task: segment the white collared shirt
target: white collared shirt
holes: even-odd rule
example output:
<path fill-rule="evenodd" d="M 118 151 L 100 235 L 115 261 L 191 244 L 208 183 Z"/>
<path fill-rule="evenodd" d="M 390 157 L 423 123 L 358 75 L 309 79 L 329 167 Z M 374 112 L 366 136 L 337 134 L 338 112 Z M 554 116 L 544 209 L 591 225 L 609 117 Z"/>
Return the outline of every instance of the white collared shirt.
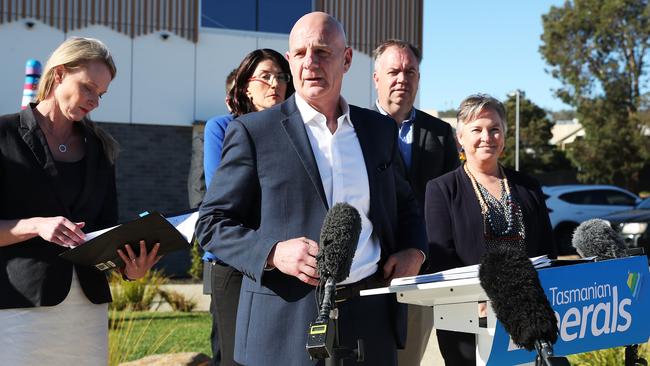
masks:
<path fill-rule="evenodd" d="M 334 134 L 328 129 L 325 116 L 313 108 L 302 98 L 296 92 L 295 97 L 297 107 L 305 124 L 311 147 L 314 154 L 329 207 L 339 202 L 346 202 L 357 209 L 361 217 L 361 232 L 352 265 L 349 277 L 338 284 L 347 284 L 357 282 L 377 272 L 381 252 L 379 241 L 373 233 L 373 226 L 369 218 L 370 198 L 368 176 L 363 155 L 358 138 L 349 114 L 349 104 L 340 96 L 340 107 L 343 113 L 337 120 L 338 126 Z"/>

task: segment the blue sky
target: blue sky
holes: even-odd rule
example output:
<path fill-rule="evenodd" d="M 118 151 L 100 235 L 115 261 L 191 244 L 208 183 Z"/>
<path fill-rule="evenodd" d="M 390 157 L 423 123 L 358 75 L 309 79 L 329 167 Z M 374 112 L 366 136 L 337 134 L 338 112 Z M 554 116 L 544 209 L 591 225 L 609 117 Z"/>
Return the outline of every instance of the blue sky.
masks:
<path fill-rule="evenodd" d="M 548 67 L 538 50 L 541 43 L 542 26 L 541 15 L 548 12 L 552 5 L 561 6 L 564 0 L 499 0 L 495 1 L 473 0 L 450 1 L 446 0 L 424 0 L 424 52 L 421 67 L 420 98 L 420 108 L 443 110 L 456 107 L 464 97 L 477 92 L 486 92 L 502 100 L 507 99 L 507 93 L 518 88 L 525 91 L 527 97 L 540 106 L 550 111 L 570 108 L 554 96 L 552 89 L 558 88 L 561 83 L 545 72 Z"/>

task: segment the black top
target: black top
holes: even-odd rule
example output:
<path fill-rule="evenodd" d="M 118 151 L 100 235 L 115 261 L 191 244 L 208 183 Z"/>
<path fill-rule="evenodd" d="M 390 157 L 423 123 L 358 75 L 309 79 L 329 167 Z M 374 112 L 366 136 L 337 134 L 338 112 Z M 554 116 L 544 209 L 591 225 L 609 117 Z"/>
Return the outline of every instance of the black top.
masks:
<path fill-rule="evenodd" d="M 117 220 L 117 202 L 114 167 L 108 160 L 96 135 L 85 123 L 78 123 L 87 144 L 81 171 L 72 174 L 71 180 L 82 181 L 75 195 L 69 187 L 68 174 L 59 170 L 67 171 L 66 167 L 56 164 L 48 147 L 46 139 L 35 118 L 32 110 L 35 104 L 19 113 L 0 117 L 0 219 L 7 220 L 35 217 L 63 216 L 74 222 L 85 222 L 84 233 L 115 225 Z M 0 309 L 56 305 L 64 300 L 70 289 L 73 265 L 57 256 L 67 248 L 46 241 L 38 236 L 29 240 L 0 248 Z M 75 267 L 83 291 L 92 303 L 105 303 L 111 300 L 109 288 L 104 274 L 92 267 Z"/>
<path fill-rule="evenodd" d="M 57 192 L 65 206 L 70 210 L 71 210 L 83 189 L 85 174 L 85 158 L 84 158 L 76 162 L 71 162 L 55 161 L 55 165 L 60 179 L 62 183 Z"/>
<path fill-rule="evenodd" d="M 431 271 L 437 271 L 479 263 L 481 256 L 486 250 L 486 242 L 483 217 L 478 199 L 469 178 L 462 166 L 453 171 L 429 182 L 427 186 L 425 204 L 425 221 L 430 249 L 429 262 Z M 522 173 L 508 169 L 504 169 L 514 197 L 519 205 L 523 219 L 525 234 L 525 244 L 527 255 L 531 257 L 546 254 L 553 259 L 557 254 L 547 209 L 540 185 L 532 178 Z"/>

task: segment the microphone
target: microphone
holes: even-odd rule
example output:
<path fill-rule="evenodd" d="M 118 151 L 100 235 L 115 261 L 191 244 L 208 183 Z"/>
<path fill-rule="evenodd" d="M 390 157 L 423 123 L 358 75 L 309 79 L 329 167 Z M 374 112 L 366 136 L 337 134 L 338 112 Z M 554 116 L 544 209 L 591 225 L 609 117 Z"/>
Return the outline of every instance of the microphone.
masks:
<path fill-rule="evenodd" d="M 513 249 L 497 249 L 487 251 L 482 257 L 479 269 L 479 277 L 480 283 L 488 296 L 497 318 L 503 325 L 516 345 L 530 351 L 537 350 L 537 364 L 550 366 L 569 365 L 567 358 L 554 356 L 552 345 L 556 342 L 558 334 L 557 320 L 553 310 L 541 286 L 537 272 L 530 261 L 522 251 Z"/>
<path fill-rule="evenodd" d="M 572 245 L 581 257 L 597 257 L 602 260 L 626 257 L 626 247 L 623 240 L 611 227 L 607 221 L 600 219 L 591 219 L 581 223 L 574 231 L 572 241 Z"/>
<path fill-rule="evenodd" d="M 316 257 L 317 263 L 317 268 L 323 288 L 323 295 L 319 299 L 319 312 L 315 321 L 310 325 L 308 333 L 307 350 L 311 359 L 323 359 L 332 357 L 336 348 L 335 341 L 334 328 L 330 323 L 330 313 L 333 308 L 336 289 L 336 283 L 345 280 L 349 275 L 353 258 L 356 250 L 361 230 L 361 219 L 357 209 L 347 203 L 342 202 L 334 205 L 328 212 L 322 226 L 320 236 L 320 250 Z"/>
<path fill-rule="evenodd" d="M 347 203 L 343 202 L 334 205 L 328 212 L 322 226 L 320 236 L 320 250 L 316 257 L 318 274 L 322 277 L 332 277 L 336 282 L 340 282 L 346 279 L 349 275 L 353 258 L 357 245 L 361 230 L 361 219 L 357 209 Z"/>
<path fill-rule="evenodd" d="M 640 255 L 644 254 L 642 248 L 627 248 L 622 238 L 611 226 L 608 222 L 602 219 L 591 219 L 583 222 L 575 229 L 572 240 L 572 245 L 581 257 L 597 257 L 596 260 L 605 260 L 626 257 L 632 255 Z M 625 365 L 647 365 L 647 361 L 638 354 L 638 344 L 633 344 L 625 346 Z"/>

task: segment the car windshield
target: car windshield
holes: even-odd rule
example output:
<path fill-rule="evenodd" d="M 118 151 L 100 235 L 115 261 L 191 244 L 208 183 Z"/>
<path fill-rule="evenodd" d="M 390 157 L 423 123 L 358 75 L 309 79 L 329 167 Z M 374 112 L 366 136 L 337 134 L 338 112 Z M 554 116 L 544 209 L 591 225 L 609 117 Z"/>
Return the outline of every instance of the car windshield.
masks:
<path fill-rule="evenodd" d="M 650 209 L 650 198 L 646 198 L 645 200 L 640 203 L 637 207 L 639 209 Z"/>

